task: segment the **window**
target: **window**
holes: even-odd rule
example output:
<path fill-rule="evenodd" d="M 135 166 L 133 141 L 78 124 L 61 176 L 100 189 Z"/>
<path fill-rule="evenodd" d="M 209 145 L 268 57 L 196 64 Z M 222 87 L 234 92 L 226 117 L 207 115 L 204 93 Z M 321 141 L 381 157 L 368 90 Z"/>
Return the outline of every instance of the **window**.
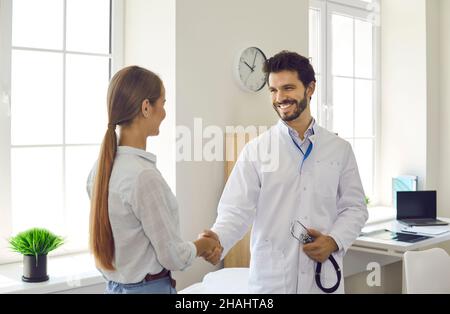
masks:
<path fill-rule="evenodd" d="M 66 243 L 58 252 L 65 253 L 87 250 L 88 240 L 89 201 L 85 189 L 87 176 L 97 156 L 107 126 L 106 103 L 106 91 L 111 74 L 120 66 L 122 42 L 117 34 L 121 34 L 121 1 L 113 0 L 0 0 L 1 9 L 0 64 L 2 69 L 0 91 L 0 119 L 2 123 L 0 137 L 0 169 L 1 179 L 0 201 L 1 211 L 0 218 L 1 240 L 31 227 L 44 227 L 66 238 Z M 7 241 L 0 243 L 0 262 L 10 261 L 15 257 L 7 252 Z"/>
<path fill-rule="evenodd" d="M 311 1 L 309 26 L 310 30 L 310 55 L 313 65 L 316 70 L 318 82 L 315 98 L 312 103 L 312 112 L 320 124 L 350 142 L 354 150 L 357 160 L 366 195 L 372 200 L 376 200 L 375 178 L 377 162 L 378 133 L 379 69 L 379 29 L 378 25 L 379 15 L 379 6 L 377 0 L 337 0 L 331 1 L 323 0 Z"/>

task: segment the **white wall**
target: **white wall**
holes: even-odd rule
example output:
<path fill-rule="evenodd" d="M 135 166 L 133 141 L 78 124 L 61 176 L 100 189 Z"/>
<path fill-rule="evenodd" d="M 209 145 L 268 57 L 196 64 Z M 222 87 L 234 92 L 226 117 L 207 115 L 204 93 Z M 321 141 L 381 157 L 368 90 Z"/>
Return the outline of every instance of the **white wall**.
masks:
<path fill-rule="evenodd" d="M 381 194 L 382 204 L 391 205 L 391 178 L 398 175 L 407 174 L 414 174 L 419 176 L 419 188 L 423 188 L 426 177 L 427 151 L 427 65 L 426 58 L 427 54 L 425 0 L 382 0 L 381 15 L 382 25 L 381 34 L 382 50 L 381 55 L 382 69 L 381 82 L 382 90 L 381 137 Z"/>
<path fill-rule="evenodd" d="M 243 48 L 254 45 L 259 47 L 269 56 L 287 48 L 307 55 L 308 49 L 308 0 L 280 0 L 275 3 L 269 0 L 233 0 L 221 1 L 199 0 L 178 0 L 176 10 L 176 47 L 177 51 L 176 58 L 177 125 L 184 125 L 193 129 L 193 118 L 201 117 L 204 125 L 216 125 L 222 128 L 229 125 L 272 125 L 277 121 L 277 117 L 271 106 L 267 90 L 254 94 L 241 91 L 235 80 L 233 71 L 237 55 Z M 177 198 L 181 207 L 182 232 L 185 239 L 191 239 L 205 228 L 210 228 L 216 217 L 216 209 L 224 184 L 224 162 L 179 162 L 177 166 Z M 181 287 L 199 280 L 212 268 L 201 260 L 197 260 L 189 270 L 177 276 Z"/>
<path fill-rule="evenodd" d="M 425 189 L 432 190 L 438 190 L 439 195 L 444 192 L 439 187 L 439 164 L 440 158 L 439 154 L 440 148 L 440 134 L 439 130 L 440 126 L 439 120 L 440 104 L 440 40 L 440 6 L 441 0 L 426 0 L 426 20 L 427 30 L 426 34 L 427 38 L 427 124 L 427 163 Z"/>
<path fill-rule="evenodd" d="M 440 9 L 440 25 L 441 31 L 440 36 L 441 40 L 440 61 L 440 99 L 441 103 L 440 110 L 440 141 L 439 186 L 440 193 L 438 202 L 440 210 L 440 214 L 447 217 L 450 217 L 450 146 L 450 1 L 446 0 L 441 0 Z"/>
<path fill-rule="evenodd" d="M 383 0 L 382 5 L 382 148 L 382 195 L 384 204 L 390 204 L 390 178 L 395 175 L 404 174 L 418 174 L 421 178 L 419 189 L 438 189 L 438 215 L 450 217 L 450 183 L 448 179 L 450 175 L 450 126 L 450 95 L 449 91 L 450 81 L 450 2 L 446 0 Z"/>
<path fill-rule="evenodd" d="M 163 81 L 166 89 L 166 97 L 167 101 L 165 107 L 167 115 L 160 128 L 160 136 L 148 139 L 147 150 L 157 154 L 157 165 L 172 190 L 176 193 L 175 160 L 175 121 L 176 117 L 175 78 L 175 0 L 125 0 L 125 65 L 138 65 L 150 69 L 159 75 Z"/>

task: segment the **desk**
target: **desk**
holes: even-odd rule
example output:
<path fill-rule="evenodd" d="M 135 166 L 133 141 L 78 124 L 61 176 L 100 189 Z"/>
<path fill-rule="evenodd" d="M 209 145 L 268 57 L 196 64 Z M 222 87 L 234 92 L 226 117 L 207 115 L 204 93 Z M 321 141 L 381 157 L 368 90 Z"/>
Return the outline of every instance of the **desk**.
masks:
<path fill-rule="evenodd" d="M 408 251 L 420 250 L 426 247 L 429 247 L 450 240 L 450 231 L 442 234 L 432 236 L 427 234 L 422 234 L 431 237 L 425 240 L 414 243 L 409 243 L 392 240 L 383 240 L 362 236 L 356 239 L 350 250 L 393 256 L 402 257 L 405 252 Z M 370 232 L 372 231 L 386 229 L 400 233 L 403 226 L 395 220 L 376 224 L 377 225 L 368 226 L 363 229 L 363 232 Z M 450 219 L 440 217 L 439 219 L 450 223 Z"/>
<path fill-rule="evenodd" d="M 351 276 L 362 272 L 366 272 L 368 264 L 372 262 L 376 262 L 381 266 L 385 266 L 402 260 L 403 254 L 407 251 L 415 251 L 429 248 L 450 240 L 450 231 L 439 235 L 433 236 L 429 239 L 414 243 L 409 243 L 390 240 L 385 240 L 362 236 L 358 237 L 347 253 L 344 259 L 344 277 Z M 379 212 L 373 208 L 368 212 L 373 213 L 378 217 L 370 217 L 362 232 L 368 232 L 385 229 L 400 232 L 404 226 L 399 223 L 395 220 L 395 209 L 387 208 L 380 208 Z M 450 222 L 450 218 L 445 218 L 439 217 L 440 220 Z"/>

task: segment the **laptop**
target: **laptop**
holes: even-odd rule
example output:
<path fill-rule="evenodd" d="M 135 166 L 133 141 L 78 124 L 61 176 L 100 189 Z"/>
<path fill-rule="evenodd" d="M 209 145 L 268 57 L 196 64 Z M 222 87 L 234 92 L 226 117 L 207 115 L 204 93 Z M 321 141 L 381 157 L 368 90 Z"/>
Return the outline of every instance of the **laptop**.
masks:
<path fill-rule="evenodd" d="M 447 225 L 449 223 L 436 219 L 437 212 L 436 205 L 437 191 L 411 191 L 405 192 L 397 192 L 397 220 L 401 223 L 410 226 L 432 226 Z"/>

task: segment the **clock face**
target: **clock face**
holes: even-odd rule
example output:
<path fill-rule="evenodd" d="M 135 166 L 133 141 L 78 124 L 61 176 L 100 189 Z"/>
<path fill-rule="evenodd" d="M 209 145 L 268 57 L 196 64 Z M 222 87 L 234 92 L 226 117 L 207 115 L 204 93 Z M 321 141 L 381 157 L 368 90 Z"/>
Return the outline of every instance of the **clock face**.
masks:
<path fill-rule="evenodd" d="M 247 90 L 255 92 L 261 90 L 265 86 L 266 82 L 266 76 L 263 70 L 263 66 L 266 60 L 266 57 L 263 52 L 259 49 L 255 47 L 251 47 L 244 50 L 241 54 L 238 67 L 238 72 L 241 85 Z"/>

